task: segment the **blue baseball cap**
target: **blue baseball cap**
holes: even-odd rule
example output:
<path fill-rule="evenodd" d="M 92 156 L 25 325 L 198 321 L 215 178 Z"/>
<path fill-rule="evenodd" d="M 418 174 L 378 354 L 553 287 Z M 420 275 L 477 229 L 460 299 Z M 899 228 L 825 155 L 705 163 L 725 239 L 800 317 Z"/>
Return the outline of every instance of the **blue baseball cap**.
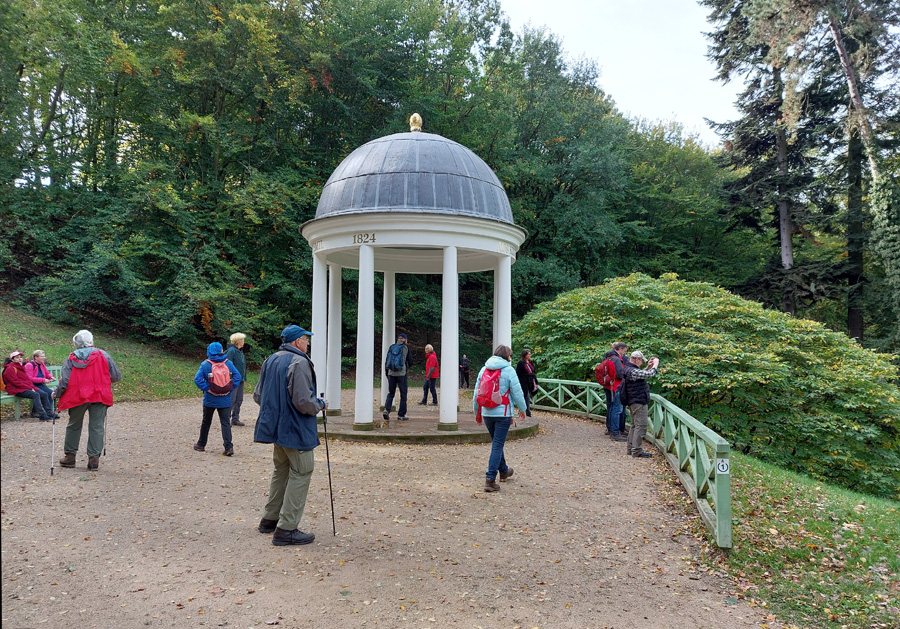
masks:
<path fill-rule="evenodd" d="M 303 336 L 312 336 L 312 333 L 294 324 L 288 326 L 282 331 L 281 336 L 282 340 L 287 343 L 290 343 Z"/>

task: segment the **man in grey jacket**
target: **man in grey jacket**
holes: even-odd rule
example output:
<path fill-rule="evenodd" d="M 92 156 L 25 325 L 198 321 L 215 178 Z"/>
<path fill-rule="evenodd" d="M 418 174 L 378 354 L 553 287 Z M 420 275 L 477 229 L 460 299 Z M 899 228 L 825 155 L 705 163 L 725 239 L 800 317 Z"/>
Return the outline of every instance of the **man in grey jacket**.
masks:
<path fill-rule="evenodd" d="M 301 532 L 298 527 L 302 519 L 314 464 L 314 448 L 320 444 L 317 431 L 317 413 L 327 407 L 326 400 L 316 397 L 317 384 L 314 366 L 307 354 L 311 333 L 296 325 L 290 325 L 281 332 L 282 346 L 264 362 L 253 396 L 254 401 L 261 407 L 255 427 L 254 442 L 273 444 L 273 457 L 274 469 L 271 477 L 269 495 L 258 529 L 261 533 L 274 533 L 272 543 L 277 546 L 307 544 L 314 540 L 314 534 Z"/>

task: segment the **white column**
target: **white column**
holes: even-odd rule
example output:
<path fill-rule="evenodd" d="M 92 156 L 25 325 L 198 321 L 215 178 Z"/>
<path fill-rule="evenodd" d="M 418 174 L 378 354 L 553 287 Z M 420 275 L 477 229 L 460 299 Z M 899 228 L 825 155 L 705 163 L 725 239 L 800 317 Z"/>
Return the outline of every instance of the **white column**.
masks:
<path fill-rule="evenodd" d="M 358 312 L 357 335 L 356 391 L 353 429 L 358 430 L 370 430 L 374 429 L 373 418 L 374 386 L 373 378 L 374 373 L 374 250 L 370 245 L 360 245 L 359 252 Z"/>
<path fill-rule="evenodd" d="M 382 344 L 381 361 L 381 390 L 380 401 L 383 408 L 389 390 L 388 379 L 384 367 L 387 352 L 391 344 L 395 342 L 396 338 L 395 329 L 395 272 L 391 271 L 384 271 L 383 314 Z"/>
<path fill-rule="evenodd" d="M 492 342 L 490 350 L 492 351 L 498 346 L 498 306 L 499 264 L 499 259 L 498 259 L 493 273 L 494 277 L 494 290 L 492 303 L 493 307 L 492 314 Z"/>
<path fill-rule="evenodd" d="M 327 334 L 327 355 L 326 359 L 327 373 L 325 392 L 329 407 L 326 413 L 330 415 L 341 415 L 341 355 L 342 333 L 342 268 L 339 264 L 329 263 L 328 323 Z"/>
<path fill-rule="evenodd" d="M 511 324 L 512 320 L 511 309 L 511 269 L 512 259 L 508 256 L 502 256 L 499 261 L 495 278 L 495 302 L 497 307 L 496 322 L 496 332 L 497 336 L 496 345 L 504 345 L 511 346 Z"/>
<path fill-rule="evenodd" d="M 327 265 L 324 257 L 313 253 L 312 296 L 311 331 L 313 335 L 311 340 L 310 357 L 316 369 L 317 383 L 319 390 L 315 392 L 317 396 L 325 392 L 328 380 L 327 361 Z"/>
<path fill-rule="evenodd" d="M 458 420 L 457 416 L 459 401 L 458 374 L 459 344 L 459 288 L 457 248 L 451 245 L 443 249 L 442 290 L 441 370 L 438 430 L 458 430 Z"/>

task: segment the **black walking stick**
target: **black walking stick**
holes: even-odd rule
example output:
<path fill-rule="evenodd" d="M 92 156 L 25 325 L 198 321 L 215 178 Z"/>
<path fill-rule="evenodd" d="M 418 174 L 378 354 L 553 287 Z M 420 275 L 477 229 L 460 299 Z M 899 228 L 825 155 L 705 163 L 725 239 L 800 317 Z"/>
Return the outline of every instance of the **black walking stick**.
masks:
<path fill-rule="evenodd" d="M 331 509 L 333 528 L 333 535 L 336 536 L 336 530 L 334 509 L 333 496 L 330 462 L 330 457 L 328 445 L 327 430 L 327 423 L 326 410 L 323 406 L 322 415 L 326 449 L 326 459 L 327 463 Z M 324 398 L 324 393 L 320 393 L 320 397 Z"/>

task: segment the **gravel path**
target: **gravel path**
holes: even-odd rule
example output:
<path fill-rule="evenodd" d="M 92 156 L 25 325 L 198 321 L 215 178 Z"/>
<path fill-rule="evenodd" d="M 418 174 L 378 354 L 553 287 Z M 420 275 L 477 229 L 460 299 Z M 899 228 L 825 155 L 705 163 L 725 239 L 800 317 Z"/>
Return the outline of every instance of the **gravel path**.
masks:
<path fill-rule="evenodd" d="M 542 413 L 539 437 L 507 443 L 507 457 L 516 474 L 493 495 L 482 492 L 489 445 L 413 446 L 330 443 L 337 535 L 333 537 L 324 446 L 316 450 L 316 467 L 301 529 L 317 534 L 310 546 L 276 547 L 256 529 L 268 487 L 272 446 L 252 443 L 254 404 L 245 405 L 248 426 L 235 429 L 235 457 L 221 457 L 218 425 L 214 423 L 206 454 L 192 451 L 200 421 L 200 400 L 193 399 L 154 403 L 119 404 L 110 410 L 106 454 L 97 473 L 87 473 L 83 450 L 74 469 L 50 468 L 51 425 L 32 420 L 2 423 L 2 592 L 4 629 L 32 627 L 426 627 L 540 628 L 583 627 L 707 627 L 716 629 L 760 626 L 765 617 L 732 597 L 731 582 L 698 569 L 693 557 L 700 542 L 690 536 L 690 509 L 669 505 L 660 488 L 672 485 L 661 459 L 636 460 L 623 456 L 624 444 L 610 443 L 599 424 Z M 61 457 L 65 420 L 57 423 L 55 460 Z"/>

